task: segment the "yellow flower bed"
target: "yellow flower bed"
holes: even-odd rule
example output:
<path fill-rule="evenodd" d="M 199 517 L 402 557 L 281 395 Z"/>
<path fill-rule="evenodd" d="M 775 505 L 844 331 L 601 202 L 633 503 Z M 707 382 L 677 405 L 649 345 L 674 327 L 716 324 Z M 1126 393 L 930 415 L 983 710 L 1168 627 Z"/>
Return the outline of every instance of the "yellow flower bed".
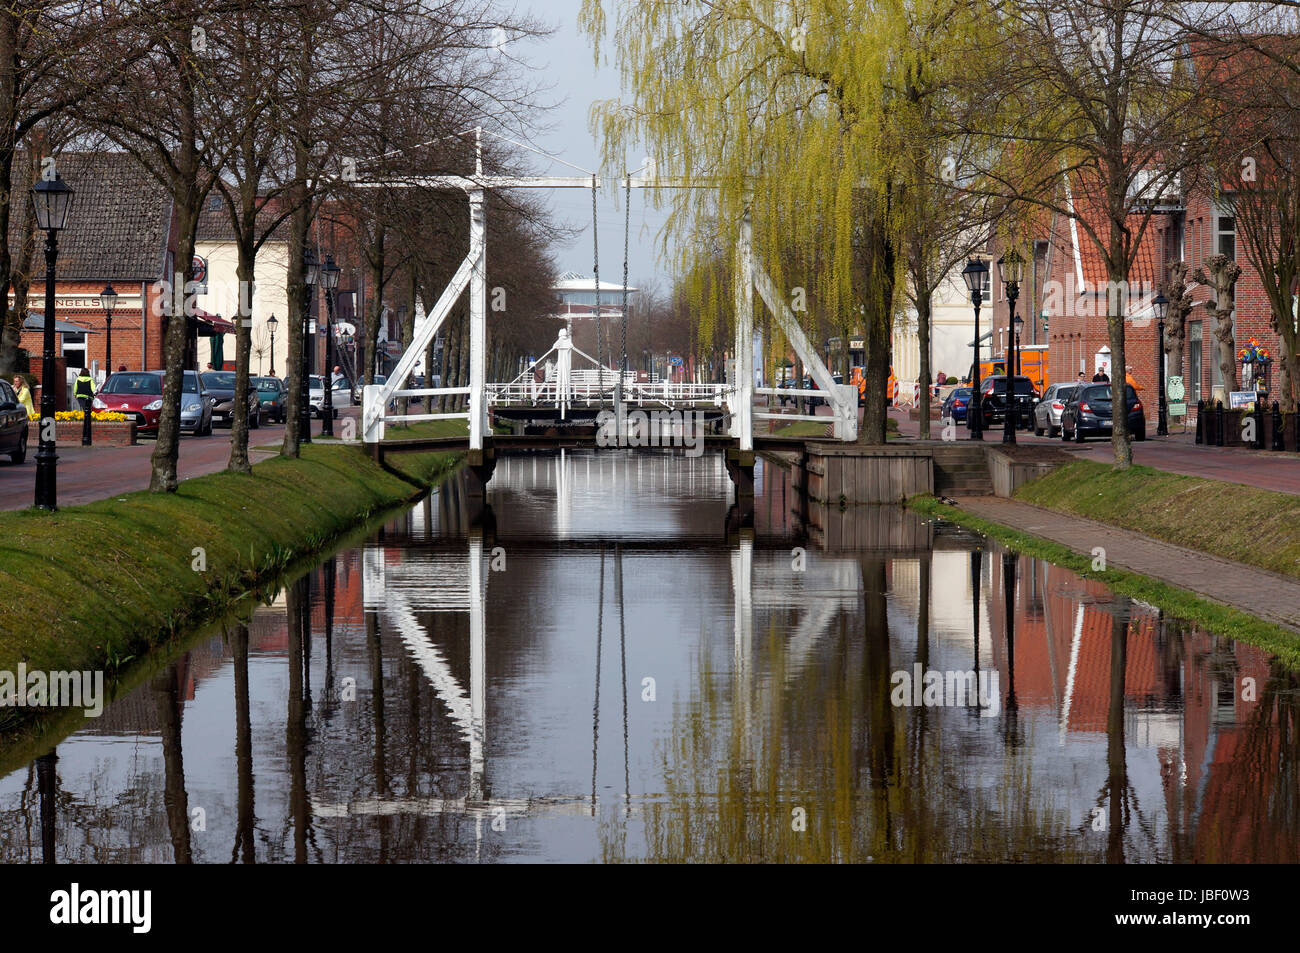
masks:
<path fill-rule="evenodd" d="M 131 419 L 127 415 L 116 412 L 110 412 L 92 411 L 91 417 L 94 422 L 123 422 Z M 58 411 L 55 415 L 55 420 L 81 422 L 83 418 L 83 411 Z M 38 419 L 33 416 L 28 419 Z"/>

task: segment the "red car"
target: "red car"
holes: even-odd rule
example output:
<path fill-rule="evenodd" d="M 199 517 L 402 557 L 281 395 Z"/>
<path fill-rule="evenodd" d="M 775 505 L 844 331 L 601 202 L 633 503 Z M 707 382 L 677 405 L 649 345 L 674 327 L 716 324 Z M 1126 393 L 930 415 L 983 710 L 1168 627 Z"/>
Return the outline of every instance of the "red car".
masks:
<path fill-rule="evenodd" d="M 163 371 L 115 372 L 104 383 L 92 404 L 93 410 L 122 413 L 135 418 L 138 433 L 157 433 L 160 412 L 162 408 Z M 195 371 L 184 371 L 180 426 L 181 431 L 202 435 L 211 433 L 211 405 Z"/>

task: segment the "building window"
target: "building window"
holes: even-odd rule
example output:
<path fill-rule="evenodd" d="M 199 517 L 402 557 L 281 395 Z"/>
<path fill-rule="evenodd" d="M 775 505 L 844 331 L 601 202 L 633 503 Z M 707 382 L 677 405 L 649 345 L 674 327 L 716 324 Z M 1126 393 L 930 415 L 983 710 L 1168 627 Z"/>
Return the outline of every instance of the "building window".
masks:
<path fill-rule="evenodd" d="M 86 362 L 87 350 L 85 333 L 62 333 L 62 353 L 68 369 L 78 371 L 83 367 L 87 366 Z"/>
<path fill-rule="evenodd" d="M 1230 259 L 1236 260 L 1235 225 L 1235 217 L 1220 216 L 1218 220 L 1217 243 L 1217 253 L 1225 256 Z"/>

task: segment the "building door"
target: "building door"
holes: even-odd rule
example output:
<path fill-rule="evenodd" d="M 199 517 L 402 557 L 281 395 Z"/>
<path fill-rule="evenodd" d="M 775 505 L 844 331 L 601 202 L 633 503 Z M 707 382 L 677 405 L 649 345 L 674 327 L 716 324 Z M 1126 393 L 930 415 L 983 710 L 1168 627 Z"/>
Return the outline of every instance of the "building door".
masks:
<path fill-rule="evenodd" d="M 82 333 L 69 333 L 61 334 L 62 342 L 62 354 L 69 369 L 79 372 L 84 367 L 88 366 L 86 362 L 87 354 L 86 335 Z"/>
<path fill-rule="evenodd" d="M 1202 398 L 1202 346 L 1203 324 L 1200 320 L 1188 323 L 1187 346 L 1187 363 L 1188 371 L 1185 383 L 1187 403 L 1194 405 Z"/>

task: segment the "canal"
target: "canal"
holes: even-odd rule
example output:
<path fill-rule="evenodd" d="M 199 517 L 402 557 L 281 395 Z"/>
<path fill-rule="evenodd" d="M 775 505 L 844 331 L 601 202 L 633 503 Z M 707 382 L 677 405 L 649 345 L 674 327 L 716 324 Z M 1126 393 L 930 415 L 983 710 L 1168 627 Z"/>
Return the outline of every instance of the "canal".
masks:
<path fill-rule="evenodd" d="M 889 507 L 820 512 L 799 506 L 781 468 L 760 462 L 752 522 L 729 506 L 730 485 L 720 458 L 604 452 L 503 458 L 490 487 L 490 510 L 475 512 L 456 480 L 277 591 L 242 620 L 195 635 L 174 660 L 39 758 L 0 777 L 0 862 L 112 862 L 895 861 L 1294 862 L 1300 855 L 1300 682 L 1262 651 L 1175 622 L 1053 564 L 1008 554 L 984 538 Z"/>

